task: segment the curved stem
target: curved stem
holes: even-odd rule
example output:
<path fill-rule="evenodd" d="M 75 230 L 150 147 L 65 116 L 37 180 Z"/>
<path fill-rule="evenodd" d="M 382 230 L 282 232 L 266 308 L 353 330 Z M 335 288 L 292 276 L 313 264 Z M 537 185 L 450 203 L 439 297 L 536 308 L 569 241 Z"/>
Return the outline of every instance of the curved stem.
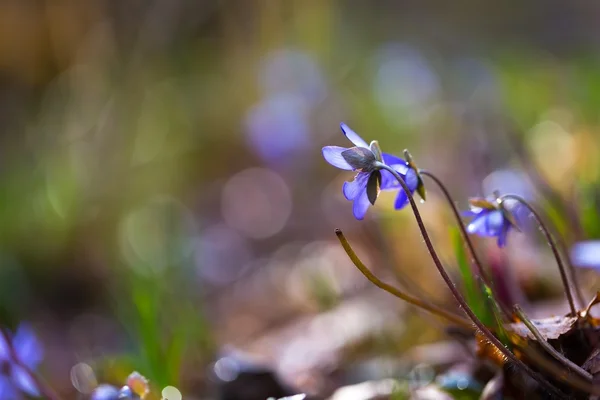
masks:
<path fill-rule="evenodd" d="M 531 332 L 541 346 L 553 357 L 565 366 L 570 369 L 586 381 L 586 382 L 591 383 L 593 378 L 591 374 L 574 363 L 556 350 L 546 341 L 532 321 L 526 315 L 519 305 L 515 305 L 514 310 L 517 315 Z"/>
<path fill-rule="evenodd" d="M 428 311 L 433 314 L 445 318 L 454 323 L 461 326 L 473 330 L 472 326 L 468 321 L 461 317 L 448 312 L 446 310 L 442 309 L 437 306 L 405 293 L 390 285 L 383 282 L 372 273 L 364 264 L 356 254 L 340 229 L 336 229 L 335 232 L 339 241 L 349 257 L 354 264 L 364 276 L 376 286 L 397 297 L 413 305 Z"/>
<path fill-rule="evenodd" d="M 49 400 L 58 400 L 58 397 L 49 386 L 42 382 L 34 372 L 30 368 L 23 364 L 19 358 L 17 353 L 13 346 L 12 341 L 3 329 L 0 328 L 0 334 L 5 343 L 7 343 L 9 348 L 10 356 L 12 358 L 12 362 L 22 368 L 33 382 L 43 398 Z"/>
<path fill-rule="evenodd" d="M 459 211 L 456 206 L 452 197 L 442 181 L 429 171 L 425 170 L 419 170 L 420 174 L 429 177 L 440 189 L 444 195 L 452 211 L 455 218 L 464 242 L 466 243 L 468 250 L 471 256 L 471 262 L 475 265 L 476 269 L 484 284 L 492 290 L 492 296 L 495 298 L 494 288 L 492 280 L 489 275 L 488 271 L 484 269 L 482 264 L 478 257 L 473 244 L 467 232 Z M 505 317 L 510 321 L 511 319 L 511 314 L 502 302 L 498 302 Z"/>
<path fill-rule="evenodd" d="M 432 258 L 437 269 L 456 300 L 468 316 L 487 339 L 516 366 L 521 369 L 537 381 L 548 390 L 552 392 L 560 398 L 565 396 L 561 392 L 541 375 L 534 371 L 520 360 L 498 340 L 486 326 L 481 322 L 468 305 L 465 299 L 450 278 L 443 266 L 432 243 L 421 216 L 415 201 L 410 190 L 398 172 L 392 168 L 380 162 L 378 167 L 391 173 L 399 183 L 406 194 L 408 198 L 416 220 L 427 248 Z"/>
<path fill-rule="evenodd" d="M 507 194 L 500 197 L 501 201 L 508 199 L 512 199 L 517 201 L 526 207 L 531 212 L 545 236 L 546 239 L 552 251 L 558 265 L 561 277 L 568 301 L 572 316 L 578 316 L 575 306 L 569 283 L 567 278 L 565 269 L 556 244 L 551 234 L 539 215 L 536 211 L 525 199 L 520 196 L 512 194 Z"/>

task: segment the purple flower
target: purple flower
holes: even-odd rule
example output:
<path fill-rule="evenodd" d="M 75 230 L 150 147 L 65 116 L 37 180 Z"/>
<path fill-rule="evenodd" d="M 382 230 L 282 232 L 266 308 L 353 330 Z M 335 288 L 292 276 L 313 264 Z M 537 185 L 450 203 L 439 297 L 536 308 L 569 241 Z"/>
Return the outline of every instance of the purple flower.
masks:
<path fill-rule="evenodd" d="M 491 201 L 483 198 L 475 198 L 469 200 L 470 204 L 470 211 L 463 212 L 463 215 L 473 218 L 467 227 L 467 231 L 472 234 L 476 234 L 480 236 L 489 237 L 497 237 L 497 242 L 499 247 L 504 247 L 506 243 L 508 233 L 511 227 L 516 227 L 513 217 L 504 207 L 502 203 L 496 200 Z"/>
<path fill-rule="evenodd" d="M 385 164 L 396 170 L 403 179 L 412 193 L 416 190 L 420 180 L 416 170 L 410 167 L 405 160 L 386 153 L 382 153 L 377 141 L 373 141 L 370 145 L 346 125 L 343 122 L 340 126 L 345 136 L 356 146 L 349 148 L 334 146 L 325 146 L 322 150 L 323 156 L 328 163 L 340 169 L 358 172 L 353 181 L 343 183 L 343 193 L 347 200 L 353 201 L 353 213 L 356 219 L 361 220 L 363 219 L 370 204 L 374 204 L 381 190 L 396 190 L 400 189 L 395 204 L 395 209 L 402 209 L 408 202 L 408 197 L 392 174 L 388 171 L 381 169 L 381 164 Z"/>
<path fill-rule="evenodd" d="M 590 240 L 576 243 L 571 249 L 570 256 L 572 263 L 578 267 L 594 269 L 600 272 L 600 241 L 596 240 Z"/>
<path fill-rule="evenodd" d="M 32 374 L 42 360 L 43 354 L 43 350 L 41 345 L 36 338 L 32 329 L 26 324 L 21 324 L 18 329 L 15 335 L 11 337 L 4 330 L 0 335 L 0 382 L 0 398 L 4 400 L 21 399 L 21 391 L 29 395 L 29 396 L 40 397 L 40 391 Z"/>

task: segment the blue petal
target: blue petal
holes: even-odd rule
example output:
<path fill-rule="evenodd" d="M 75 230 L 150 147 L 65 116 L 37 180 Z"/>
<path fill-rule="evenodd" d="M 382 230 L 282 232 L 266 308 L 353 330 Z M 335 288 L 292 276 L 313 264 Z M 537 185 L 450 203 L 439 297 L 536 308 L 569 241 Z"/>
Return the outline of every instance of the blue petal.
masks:
<path fill-rule="evenodd" d="M 488 225 L 487 218 L 490 211 L 485 210 L 487 211 L 483 211 L 472 220 L 467 227 L 468 233 L 472 234 L 476 234 L 484 236 L 490 236 L 487 229 L 487 223 Z"/>
<path fill-rule="evenodd" d="M 353 208 L 353 214 L 357 220 L 363 220 L 370 203 L 366 191 L 363 191 L 359 196 L 354 199 Z"/>
<path fill-rule="evenodd" d="M 322 150 L 322 154 L 326 161 L 332 165 L 338 168 L 346 170 L 353 170 L 353 168 L 344 158 L 341 153 L 349 149 L 337 146 L 325 146 Z"/>
<path fill-rule="evenodd" d="M 492 236 L 497 236 L 501 234 L 507 221 L 505 219 L 503 212 L 499 210 L 493 210 L 488 213 L 486 219 L 487 229 L 491 237 Z"/>
<path fill-rule="evenodd" d="M 23 398 L 18 392 L 14 386 L 11 380 L 6 376 L 0 375 L 0 399 L 7 400 L 17 400 Z"/>
<path fill-rule="evenodd" d="M 43 358 L 43 349 L 30 326 L 24 323 L 19 326 L 19 327 L 13 341 L 13 345 L 17 356 L 20 361 L 30 369 L 35 369 Z"/>
<path fill-rule="evenodd" d="M 366 186 L 369 178 L 369 173 L 360 172 L 356 175 L 355 179 L 351 182 L 344 182 L 343 187 L 343 194 L 347 200 L 353 200 L 359 195 L 366 190 Z"/>
<path fill-rule="evenodd" d="M 404 189 L 400 188 L 400 189 L 397 196 L 395 201 L 394 208 L 397 210 L 401 209 L 407 205 L 409 201 L 408 202 L 408 197 Z"/>
<path fill-rule="evenodd" d="M 571 259 L 574 265 L 585 268 L 591 268 L 595 269 L 600 270 L 600 241 L 587 241 L 576 243 L 572 248 L 570 254 Z"/>
<path fill-rule="evenodd" d="M 8 361 L 12 359 L 10 343 L 6 340 L 10 340 L 9 339 L 8 335 L 5 330 L 2 330 L 2 332 L 0 332 L 0 365 L 2 361 Z"/>
<path fill-rule="evenodd" d="M 398 157 L 386 153 L 382 153 L 382 157 L 383 161 L 386 165 L 390 166 L 400 173 L 401 175 L 405 175 L 407 172 L 409 168 L 407 165 L 406 161 Z"/>
<path fill-rule="evenodd" d="M 507 223 L 501 210 L 483 210 L 473 219 L 467 227 L 467 231 L 472 234 L 477 234 L 483 236 L 498 236 L 502 234 L 504 227 Z"/>
<path fill-rule="evenodd" d="M 511 224 L 507 221 L 506 220 L 498 236 L 497 245 L 501 248 L 505 246 L 507 241 L 507 237 Z"/>
<path fill-rule="evenodd" d="M 94 389 L 90 397 L 90 400 L 118 400 L 119 393 L 119 389 L 111 385 L 103 384 Z"/>
<path fill-rule="evenodd" d="M 401 164 L 397 164 L 392 166 L 399 174 L 403 179 L 411 191 L 411 193 L 414 192 L 418 184 L 418 178 L 414 170 L 410 169 L 405 169 Z M 382 170 L 382 182 L 381 186 L 382 190 L 396 189 L 400 188 L 400 185 L 395 177 L 389 172 L 385 170 Z"/>
<path fill-rule="evenodd" d="M 341 129 L 345 135 L 355 146 L 360 147 L 369 148 L 369 146 L 366 141 L 365 141 L 356 133 L 345 124 L 341 123 L 340 125 Z"/>
<path fill-rule="evenodd" d="M 35 397 L 39 397 L 40 393 L 37 385 L 30 372 L 29 372 L 20 366 L 15 364 L 13 364 L 11 368 L 11 374 L 14 384 L 18 387 L 24 392 L 30 395 Z"/>
<path fill-rule="evenodd" d="M 409 169 L 406 174 L 405 178 L 405 182 L 411 191 L 411 193 L 415 191 L 419 183 L 419 179 L 417 174 L 414 169 Z"/>

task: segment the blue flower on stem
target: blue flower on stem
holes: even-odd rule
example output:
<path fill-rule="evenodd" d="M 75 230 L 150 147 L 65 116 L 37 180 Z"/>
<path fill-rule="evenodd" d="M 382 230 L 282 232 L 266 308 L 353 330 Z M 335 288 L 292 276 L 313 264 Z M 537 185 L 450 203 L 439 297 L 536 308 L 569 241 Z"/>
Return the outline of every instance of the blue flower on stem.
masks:
<path fill-rule="evenodd" d="M 40 397 L 40 389 L 33 375 L 33 371 L 37 368 L 43 357 L 43 350 L 41 345 L 35 336 L 33 330 L 26 324 L 21 324 L 18 329 L 15 335 L 11 337 L 4 331 L 0 332 L 0 399 L 6 400 L 17 399 L 21 399 L 23 392 L 31 396 L 36 397 Z"/>
<path fill-rule="evenodd" d="M 504 207 L 503 202 L 498 200 L 498 195 L 495 193 L 496 199 L 492 201 L 481 198 L 474 198 L 469 200 L 470 206 L 470 210 L 462 214 L 468 217 L 473 217 L 467 227 L 467 231 L 472 234 L 476 234 L 485 237 L 497 237 L 497 243 L 499 247 L 505 247 L 508 233 L 511 228 L 518 228 L 512 214 Z"/>
<path fill-rule="evenodd" d="M 416 170 L 410 166 L 405 160 L 386 153 L 382 153 L 377 141 L 372 141 L 370 145 L 346 125 L 342 123 L 340 128 L 345 135 L 355 146 L 350 148 L 335 146 L 325 146 L 322 150 L 322 154 L 327 162 L 340 169 L 358 172 L 353 181 L 343 183 L 343 193 L 347 200 L 353 201 L 353 213 L 356 219 L 361 220 L 363 219 L 370 204 L 374 205 L 381 190 L 399 190 L 395 203 L 395 209 L 402 209 L 408 202 L 408 197 L 397 181 L 391 173 L 381 169 L 381 164 L 385 164 L 397 171 L 409 188 L 412 194 L 419 185 L 420 179 Z"/>

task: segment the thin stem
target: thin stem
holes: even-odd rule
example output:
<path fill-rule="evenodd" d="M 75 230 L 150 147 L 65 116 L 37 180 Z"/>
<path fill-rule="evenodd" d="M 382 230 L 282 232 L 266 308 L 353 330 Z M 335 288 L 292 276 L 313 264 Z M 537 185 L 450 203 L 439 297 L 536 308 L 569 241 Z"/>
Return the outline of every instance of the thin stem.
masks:
<path fill-rule="evenodd" d="M 564 242 L 557 234 L 557 242 L 563 255 L 564 255 L 571 284 L 575 290 L 575 293 L 579 304 L 582 308 L 586 304 L 577 275 L 576 270 L 572 263 L 568 252 L 567 247 Z"/>
<path fill-rule="evenodd" d="M 366 278 L 378 287 L 395 296 L 413 305 L 428 311 L 434 314 L 447 319 L 456 324 L 471 330 L 473 329 L 472 325 L 466 319 L 448 312 L 446 310 L 405 293 L 390 285 L 383 282 L 372 273 L 364 264 L 356 254 L 346 238 L 340 229 L 336 229 L 335 232 L 339 241 L 349 257 L 354 264 Z"/>
<path fill-rule="evenodd" d="M 432 173 L 426 170 L 419 170 L 420 174 L 428 177 L 433 180 L 443 193 L 452 211 L 455 218 L 464 242 L 466 243 L 468 250 L 471 256 L 471 261 L 476 267 L 478 273 L 484 284 L 492 290 L 492 295 L 495 299 L 495 289 L 488 272 L 483 267 L 483 265 L 479 259 L 475 250 L 474 245 L 470 238 L 469 234 L 467 232 L 459 211 L 456 206 L 452 197 L 442 181 Z M 505 317 L 510 321 L 511 319 L 511 314 L 502 302 L 498 302 Z"/>
<path fill-rule="evenodd" d="M 526 315 L 519 305 L 515 305 L 514 308 L 515 312 L 525 325 L 531 332 L 538 342 L 550 355 L 577 374 L 582 378 L 591 384 L 593 378 L 591 374 L 574 363 L 556 350 L 546 341 L 532 321 Z"/>
<path fill-rule="evenodd" d="M 543 356 L 540 352 L 528 345 L 522 346 L 516 346 L 542 370 L 552 375 L 556 379 L 566 383 L 574 388 L 590 394 L 600 395 L 600 386 L 594 384 L 582 379 L 578 376 L 572 375 L 564 375 L 564 366 L 559 366 L 554 363 L 548 362 L 547 358 Z"/>
<path fill-rule="evenodd" d="M 520 360 L 498 340 L 486 326 L 481 322 L 468 305 L 465 299 L 450 278 L 443 266 L 432 243 L 421 216 L 415 201 L 410 190 L 398 172 L 392 168 L 380 162 L 378 167 L 386 170 L 394 176 L 405 192 L 408 198 L 416 220 L 427 248 L 432 258 L 437 269 L 456 300 L 468 316 L 487 339 L 516 366 L 528 374 L 548 390 L 552 392 L 559 397 L 565 397 L 562 393 L 541 375 L 534 371 Z"/>
<path fill-rule="evenodd" d="M 561 277 L 568 301 L 572 316 L 577 316 L 577 313 L 570 287 L 566 274 L 565 268 L 562 262 L 556 243 L 548 229 L 538 213 L 536 211 L 525 199 L 520 196 L 512 194 L 508 194 L 500 196 L 500 200 L 511 199 L 516 200 L 526 207 L 531 212 L 545 236 L 546 239 L 553 253 L 559 268 Z"/>
<path fill-rule="evenodd" d="M 27 366 L 23 364 L 19 358 L 17 353 L 13 346 L 12 341 L 3 329 L 0 328 L 0 334 L 4 342 L 8 344 L 11 360 L 15 364 L 24 370 L 29 377 L 34 383 L 36 388 L 40 391 L 40 393 L 44 399 L 51 400 L 58 400 L 58 397 L 49 386 L 42 382 L 34 372 Z"/>

